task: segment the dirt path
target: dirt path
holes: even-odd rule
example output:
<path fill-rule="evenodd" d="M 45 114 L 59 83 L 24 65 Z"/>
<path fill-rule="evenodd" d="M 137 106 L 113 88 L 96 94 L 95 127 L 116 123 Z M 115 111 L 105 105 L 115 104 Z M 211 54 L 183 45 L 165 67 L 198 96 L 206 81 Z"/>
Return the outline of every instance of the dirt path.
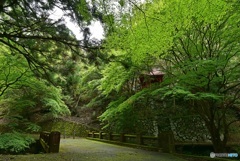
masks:
<path fill-rule="evenodd" d="M 21 155 L 15 156 L 17 155 L 0 156 L 0 161 L 6 161 L 10 160 L 19 161 L 185 161 L 170 154 L 161 153 L 157 152 L 146 151 L 138 149 L 131 148 L 104 143 L 81 138 L 79 139 L 61 139 L 60 152 L 56 154 L 45 154 L 25 155 Z"/>

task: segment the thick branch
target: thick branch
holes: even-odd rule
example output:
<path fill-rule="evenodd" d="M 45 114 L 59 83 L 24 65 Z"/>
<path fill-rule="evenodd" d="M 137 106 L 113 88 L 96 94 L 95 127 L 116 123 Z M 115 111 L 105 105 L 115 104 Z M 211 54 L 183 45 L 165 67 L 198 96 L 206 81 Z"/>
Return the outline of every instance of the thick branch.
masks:
<path fill-rule="evenodd" d="M 1 89 L 0 96 L 2 96 L 9 87 L 19 81 L 22 77 L 27 71 L 28 70 L 24 71 L 24 72 L 19 75 L 21 76 L 18 76 L 14 81 L 7 83 L 9 82 L 4 82 L 7 84 L 3 85 L 6 87 L 0 87 L 4 89 Z"/>

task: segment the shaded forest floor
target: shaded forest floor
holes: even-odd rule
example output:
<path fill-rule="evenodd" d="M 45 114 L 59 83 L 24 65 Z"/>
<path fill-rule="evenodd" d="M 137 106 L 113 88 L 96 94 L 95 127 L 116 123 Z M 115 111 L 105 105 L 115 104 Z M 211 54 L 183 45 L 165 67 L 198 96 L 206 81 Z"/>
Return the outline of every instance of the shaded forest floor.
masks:
<path fill-rule="evenodd" d="M 179 158 L 172 155 L 164 153 L 147 151 L 120 146 L 94 141 L 89 140 L 81 138 L 76 139 L 61 139 L 60 149 L 60 153 L 50 154 L 40 154 L 18 155 L 0 155 L 0 161 L 57 161 L 111 161 L 167 161 L 184 161 L 184 159 Z"/>

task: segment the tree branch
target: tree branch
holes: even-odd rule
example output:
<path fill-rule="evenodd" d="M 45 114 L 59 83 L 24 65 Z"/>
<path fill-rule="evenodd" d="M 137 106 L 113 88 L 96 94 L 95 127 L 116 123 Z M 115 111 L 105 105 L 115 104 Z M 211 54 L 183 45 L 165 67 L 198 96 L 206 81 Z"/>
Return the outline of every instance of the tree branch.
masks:
<path fill-rule="evenodd" d="M 5 82 L 5 85 L 2 86 L 0 90 L 2 90 L 0 92 L 0 96 L 2 96 L 9 87 L 19 81 L 22 77 L 27 71 L 26 69 L 24 72 L 19 75 L 21 76 L 18 76 L 14 81 L 7 83 L 9 82 Z M 8 80 L 8 76 L 9 76 L 8 74 L 7 78 Z"/>

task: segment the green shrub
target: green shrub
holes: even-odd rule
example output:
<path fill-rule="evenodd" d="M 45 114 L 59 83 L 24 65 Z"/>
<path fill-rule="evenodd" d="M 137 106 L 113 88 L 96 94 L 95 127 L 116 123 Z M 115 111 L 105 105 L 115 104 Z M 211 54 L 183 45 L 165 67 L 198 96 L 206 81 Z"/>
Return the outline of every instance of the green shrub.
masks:
<path fill-rule="evenodd" d="M 6 153 L 19 153 L 23 152 L 27 149 L 28 149 L 31 144 L 35 142 L 36 141 L 32 138 L 28 136 L 25 136 L 19 133 L 15 132 L 13 133 L 9 133 L 1 134 L 0 137 L 0 150 Z"/>
<path fill-rule="evenodd" d="M 42 128 L 38 125 L 30 122 L 27 122 L 26 125 L 27 126 L 26 130 L 31 133 L 39 132 L 41 129 Z"/>

